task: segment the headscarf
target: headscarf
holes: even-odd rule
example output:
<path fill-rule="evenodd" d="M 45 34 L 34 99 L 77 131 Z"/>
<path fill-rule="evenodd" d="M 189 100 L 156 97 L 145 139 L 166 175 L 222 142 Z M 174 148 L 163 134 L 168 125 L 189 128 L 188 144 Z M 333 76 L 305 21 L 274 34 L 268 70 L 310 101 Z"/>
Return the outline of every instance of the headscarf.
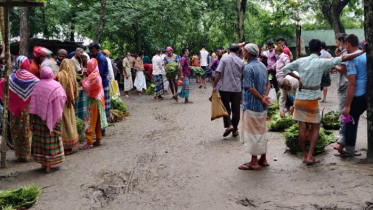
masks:
<path fill-rule="evenodd" d="M 169 51 L 174 52 L 174 50 L 170 47 L 166 47 L 166 51 Z"/>
<path fill-rule="evenodd" d="M 39 79 L 29 72 L 30 63 L 27 57 L 23 56 L 19 56 L 16 60 L 15 63 L 16 70 L 9 77 L 9 109 L 12 114 L 16 117 L 20 116 L 21 113 L 30 102 L 30 97 L 35 86 L 39 81 Z M 3 78 L 0 82 L 0 99 L 4 102 L 4 89 L 5 81 Z"/>
<path fill-rule="evenodd" d="M 53 73 L 56 74 L 59 72 L 59 67 L 56 63 L 56 62 L 50 59 L 45 59 L 41 65 L 41 68 L 45 67 L 49 67 L 52 68 Z"/>
<path fill-rule="evenodd" d="M 250 53 L 252 55 L 257 56 L 259 53 L 259 49 L 257 45 L 256 44 L 248 43 L 250 44 L 246 44 L 245 47 L 245 48 L 249 54 Z"/>
<path fill-rule="evenodd" d="M 60 72 L 57 73 L 56 80 L 61 83 L 62 86 L 65 90 L 67 97 L 67 107 L 70 108 L 72 104 L 74 107 L 75 101 L 75 100 L 78 96 L 78 85 L 76 79 L 76 74 L 75 69 L 70 59 L 64 59 L 61 64 L 60 67 Z"/>
<path fill-rule="evenodd" d="M 33 53 L 34 58 L 39 58 L 41 56 L 46 56 L 52 54 L 52 52 L 48 49 L 40 46 L 36 46 L 35 48 L 34 46 Z"/>
<path fill-rule="evenodd" d="M 64 90 L 59 82 L 55 81 L 52 69 L 49 67 L 42 67 L 40 75 L 40 79 L 41 79 L 39 83 L 35 85 L 32 95 L 30 103 L 29 113 L 37 115 L 44 121 L 45 121 L 48 128 L 51 133 L 55 125 L 58 120 L 62 117 L 63 109 L 65 103 L 67 98 Z"/>
<path fill-rule="evenodd" d="M 97 59 L 93 58 L 88 61 L 87 66 L 88 77 L 82 81 L 82 85 L 84 91 L 88 97 L 93 98 L 101 102 L 102 105 L 105 109 L 104 93 L 102 83 L 102 79 L 98 68 L 98 64 Z"/>

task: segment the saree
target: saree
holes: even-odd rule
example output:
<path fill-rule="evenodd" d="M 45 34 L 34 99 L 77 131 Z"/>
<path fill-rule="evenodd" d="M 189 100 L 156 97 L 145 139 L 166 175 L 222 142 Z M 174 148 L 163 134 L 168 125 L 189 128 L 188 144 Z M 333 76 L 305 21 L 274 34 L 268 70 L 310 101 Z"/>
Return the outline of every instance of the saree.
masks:
<path fill-rule="evenodd" d="M 104 92 L 102 84 L 102 79 L 99 72 L 98 68 L 98 64 L 96 59 L 92 59 L 88 61 L 88 77 L 82 81 L 82 86 L 84 91 L 87 96 L 87 108 L 85 120 L 85 131 L 88 132 L 91 127 L 92 118 L 99 118 L 101 129 L 105 129 L 108 125 L 105 110 L 105 99 Z M 93 106 L 97 105 L 98 109 L 98 115 L 92 115 Z M 95 101 L 97 103 L 92 103 Z M 92 125 L 95 126 L 97 125 Z"/>
<path fill-rule="evenodd" d="M 75 71 L 74 67 L 72 63 L 69 59 L 64 59 L 61 64 L 60 68 L 60 72 L 57 72 L 56 79 L 61 85 L 65 91 L 67 98 L 66 102 L 63 109 L 62 122 L 62 138 L 65 150 L 74 148 L 80 145 L 79 139 L 76 122 L 74 104 L 75 104 L 75 100 L 78 96 L 78 89 L 76 80 Z"/>

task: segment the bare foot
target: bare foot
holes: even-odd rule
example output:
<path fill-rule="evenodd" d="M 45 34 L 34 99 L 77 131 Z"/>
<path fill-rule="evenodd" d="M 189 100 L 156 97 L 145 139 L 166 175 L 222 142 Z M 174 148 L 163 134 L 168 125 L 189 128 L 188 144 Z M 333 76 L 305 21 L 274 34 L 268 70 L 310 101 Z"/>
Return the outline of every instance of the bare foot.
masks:
<path fill-rule="evenodd" d="M 51 166 L 46 166 L 45 169 L 45 173 L 50 173 L 52 171 Z"/>
<path fill-rule="evenodd" d="M 333 148 L 336 150 L 341 151 L 343 151 L 344 147 L 342 144 L 337 143 Z"/>
<path fill-rule="evenodd" d="M 246 163 L 238 167 L 238 169 L 243 170 L 260 170 L 261 168 L 258 164 L 254 164 L 250 162 L 251 163 Z"/>

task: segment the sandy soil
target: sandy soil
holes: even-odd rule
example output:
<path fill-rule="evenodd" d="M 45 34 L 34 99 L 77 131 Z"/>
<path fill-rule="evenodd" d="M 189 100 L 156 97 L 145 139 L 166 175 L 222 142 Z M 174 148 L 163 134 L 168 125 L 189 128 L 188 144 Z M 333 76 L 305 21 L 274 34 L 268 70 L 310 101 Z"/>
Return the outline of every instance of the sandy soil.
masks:
<path fill-rule="evenodd" d="M 39 202 L 32 209 L 142 209 L 191 209 L 195 210 L 238 209 L 373 209 L 369 201 L 373 201 L 373 169 L 371 165 L 355 165 L 356 159 L 340 159 L 333 156 L 334 152 L 330 145 L 321 157 L 322 163 L 316 166 L 306 166 L 295 156 L 285 152 L 284 137 L 282 133 L 269 133 L 268 156 L 271 166 L 260 171 L 241 171 L 236 168 L 241 164 L 250 160 L 248 154 L 243 153 L 243 145 L 238 138 L 223 138 L 223 120 L 210 121 L 210 103 L 208 99 L 211 93 L 211 86 L 207 90 L 198 88 L 193 82 L 190 99 L 195 103 L 187 105 L 173 101 L 169 97 L 161 102 L 153 102 L 151 96 L 133 97 L 125 100 L 131 114 L 125 121 L 109 128 L 102 146 L 88 151 L 77 151 L 51 173 L 46 175 L 41 169 L 40 165 L 31 161 L 27 163 L 16 163 L 13 151 L 8 152 L 9 168 L 0 170 L 0 189 L 8 189 L 34 183 L 43 188 Z M 366 119 L 362 118 L 360 122 L 357 148 L 365 157 L 366 139 Z M 329 87 L 328 102 L 320 104 L 327 110 L 337 109 L 337 95 L 334 87 Z"/>

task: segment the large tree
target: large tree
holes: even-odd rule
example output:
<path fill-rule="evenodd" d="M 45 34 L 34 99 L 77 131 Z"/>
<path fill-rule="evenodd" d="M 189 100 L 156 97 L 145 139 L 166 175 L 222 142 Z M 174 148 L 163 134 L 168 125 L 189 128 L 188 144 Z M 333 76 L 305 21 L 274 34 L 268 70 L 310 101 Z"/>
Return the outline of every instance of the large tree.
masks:
<path fill-rule="evenodd" d="M 319 3 L 320 9 L 322 12 L 325 18 L 326 18 L 336 34 L 341 33 L 345 33 L 345 29 L 341 21 L 340 17 L 343 10 L 345 6 L 347 6 L 350 1 L 351 0 L 320 0 L 318 1 Z"/>
<path fill-rule="evenodd" d="M 32 9 L 33 8 L 23 7 L 20 11 L 20 24 L 19 31 L 20 35 L 19 50 L 19 54 L 22 55 L 29 56 L 29 49 L 30 43 L 29 45 L 30 32 L 29 23 L 30 9 Z"/>
<path fill-rule="evenodd" d="M 367 55 L 367 62 L 368 80 L 368 84 L 373 84 L 373 5 L 371 0 L 364 0 L 364 20 L 365 37 L 368 44 L 366 55 Z M 373 163 L 373 88 L 367 88 L 367 122 L 367 127 L 368 137 L 367 135 L 368 143 L 368 150 L 366 162 Z"/>

